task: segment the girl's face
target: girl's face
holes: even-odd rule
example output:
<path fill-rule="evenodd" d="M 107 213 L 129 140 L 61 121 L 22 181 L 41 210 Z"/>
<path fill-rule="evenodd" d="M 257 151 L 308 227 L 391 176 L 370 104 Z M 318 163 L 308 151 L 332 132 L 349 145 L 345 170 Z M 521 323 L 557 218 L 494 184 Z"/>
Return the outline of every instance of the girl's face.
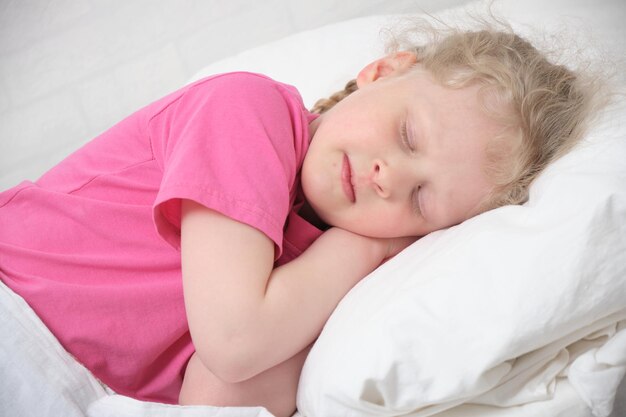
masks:
<path fill-rule="evenodd" d="M 414 62 L 404 53 L 379 60 L 364 69 L 356 80 L 360 87 L 311 124 L 311 143 L 303 164 L 301 176 L 303 189 L 306 199 L 319 218 L 327 224 L 372 237 L 421 236 L 433 231 L 454 225 L 480 213 L 482 203 L 493 187 L 485 173 L 486 159 L 485 149 L 489 140 L 501 132 L 501 126 L 482 111 L 478 98 L 478 85 L 453 90 L 442 86 L 418 66 L 406 71 Z"/>

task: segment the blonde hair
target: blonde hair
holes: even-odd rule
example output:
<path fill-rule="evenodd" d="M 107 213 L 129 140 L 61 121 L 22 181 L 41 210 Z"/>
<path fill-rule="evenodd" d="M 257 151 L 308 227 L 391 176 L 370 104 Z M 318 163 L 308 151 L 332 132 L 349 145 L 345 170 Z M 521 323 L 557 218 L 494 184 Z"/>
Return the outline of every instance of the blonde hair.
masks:
<path fill-rule="evenodd" d="M 500 20 L 495 25 L 481 20 L 481 30 L 465 30 L 451 27 L 437 28 L 423 19 L 418 26 L 421 35 L 430 35 L 430 40 L 417 46 L 401 48 L 416 53 L 418 63 L 443 85 L 452 88 L 461 88 L 472 83 L 480 83 L 480 98 L 486 111 L 501 122 L 504 127 L 502 133 L 491 141 L 486 151 L 488 160 L 487 174 L 496 186 L 483 203 L 482 211 L 508 204 L 520 204 L 526 201 L 530 184 L 548 164 L 566 153 L 582 138 L 595 111 L 601 104 L 595 97 L 600 88 L 600 78 L 573 71 L 564 66 L 549 62 L 545 55 Z M 347 88 L 328 99 L 318 101 L 312 111 L 322 113 L 351 92 Z M 388 51 L 399 50 L 401 43 L 396 36 Z M 351 81 L 348 86 L 356 87 Z"/>
<path fill-rule="evenodd" d="M 328 98 L 324 98 L 320 99 L 316 102 L 311 110 L 312 113 L 322 114 L 331 108 L 340 101 L 347 96 L 358 89 L 356 79 L 352 79 L 345 85 L 344 89 L 333 94 Z"/>

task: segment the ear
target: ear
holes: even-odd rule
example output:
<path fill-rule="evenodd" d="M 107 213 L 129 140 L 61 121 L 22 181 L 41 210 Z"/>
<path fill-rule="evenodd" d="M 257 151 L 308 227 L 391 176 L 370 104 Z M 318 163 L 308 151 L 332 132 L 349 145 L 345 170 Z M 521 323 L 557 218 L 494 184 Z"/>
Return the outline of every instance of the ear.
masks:
<path fill-rule="evenodd" d="M 401 51 L 386 56 L 375 61 L 369 64 L 360 71 L 356 79 L 358 88 L 375 81 L 380 78 L 391 76 L 404 71 L 414 65 L 418 61 L 415 53 L 408 51 Z"/>

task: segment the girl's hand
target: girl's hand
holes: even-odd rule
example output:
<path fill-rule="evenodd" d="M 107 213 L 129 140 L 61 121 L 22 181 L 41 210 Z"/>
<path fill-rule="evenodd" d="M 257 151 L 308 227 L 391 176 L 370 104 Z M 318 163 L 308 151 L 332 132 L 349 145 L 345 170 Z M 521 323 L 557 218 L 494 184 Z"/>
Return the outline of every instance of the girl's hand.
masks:
<path fill-rule="evenodd" d="M 338 250 L 344 250 L 348 248 L 364 250 L 363 256 L 372 257 L 378 260 L 377 266 L 396 255 L 417 240 L 417 237 L 379 238 L 370 237 L 357 234 L 341 228 L 333 227 L 324 233 L 321 239 L 332 241 L 338 246 Z M 327 234 L 333 235 L 327 237 Z"/>

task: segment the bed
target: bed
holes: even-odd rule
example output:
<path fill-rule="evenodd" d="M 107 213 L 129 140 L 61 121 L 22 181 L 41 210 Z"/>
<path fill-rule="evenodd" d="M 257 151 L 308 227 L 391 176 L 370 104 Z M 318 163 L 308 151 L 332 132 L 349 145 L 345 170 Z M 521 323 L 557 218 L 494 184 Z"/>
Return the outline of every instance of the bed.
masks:
<path fill-rule="evenodd" d="M 423 238 L 365 278 L 339 304 L 307 358 L 300 381 L 297 417 L 383 416 L 492 417 L 625 417 L 626 331 L 626 159 L 626 96 L 621 95 L 603 112 L 580 147 L 553 165 L 532 185 L 530 199 L 525 205 L 498 209 Z M 272 417 L 264 408 L 236 407 L 180 407 L 139 401 L 112 393 L 66 352 L 23 300 L 2 284 L 0 288 L 0 394 L 1 414 L 9 416 L 172 417 L 218 416 L 223 417 Z M 396 24 L 402 16 L 377 15 L 344 21 L 284 38 L 207 65 L 191 79 L 232 70 L 259 71 L 299 88 L 308 107 L 318 98 L 338 90 L 365 64 L 384 51 L 379 28 Z M 584 49 L 583 56 L 612 63 L 615 90 L 626 91 L 625 5 L 620 1 L 501 1 L 495 3 L 494 12 L 508 19 L 517 30 L 544 46 L 553 46 L 551 39 L 540 34 L 558 32 L 560 39 L 574 38 Z M 435 14 L 460 25 L 467 24 L 467 10 L 485 11 L 484 3 L 472 3 Z M 573 58 L 564 52 L 559 59 L 566 63 Z"/>

